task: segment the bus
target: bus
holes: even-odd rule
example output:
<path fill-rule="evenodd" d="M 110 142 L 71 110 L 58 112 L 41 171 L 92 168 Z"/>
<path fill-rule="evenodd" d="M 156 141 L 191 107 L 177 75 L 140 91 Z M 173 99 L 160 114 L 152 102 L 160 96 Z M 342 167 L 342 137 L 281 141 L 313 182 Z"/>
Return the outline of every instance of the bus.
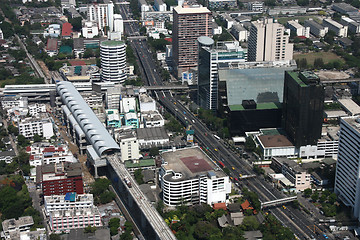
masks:
<path fill-rule="evenodd" d="M 225 168 L 225 166 L 223 162 L 219 161 L 218 162 L 222 168 Z"/>
<path fill-rule="evenodd" d="M 220 140 L 220 137 L 216 135 L 212 135 L 218 140 Z"/>

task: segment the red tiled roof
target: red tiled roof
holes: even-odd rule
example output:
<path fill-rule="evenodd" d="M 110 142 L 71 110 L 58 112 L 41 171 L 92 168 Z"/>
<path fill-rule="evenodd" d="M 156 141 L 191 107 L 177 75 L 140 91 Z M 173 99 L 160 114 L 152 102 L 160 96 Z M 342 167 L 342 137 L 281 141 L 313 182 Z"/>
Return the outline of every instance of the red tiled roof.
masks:
<path fill-rule="evenodd" d="M 245 201 L 245 202 L 241 204 L 242 209 L 244 210 L 251 209 L 252 211 L 253 208 L 250 204 L 248 200 Z"/>
<path fill-rule="evenodd" d="M 34 160 L 34 155 L 30 155 L 29 160 Z"/>
<path fill-rule="evenodd" d="M 26 151 L 31 151 L 31 147 L 29 146 L 27 146 L 26 149 Z"/>
<path fill-rule="evenodd" d="M 86 65 L 85 61 L 79 60 L 70 60 L 69 63 L 73 66 L 82 66 Z"/>
<path fill-rule="evenodd" d="M 224 203 L 214 203 L 213 207 L 215 210 L 220 209 L 227 210 L 226 203 L 222 202 Z"/>
<path fill-rule="evenodd" d="M 70 23 L 66 22 L 62 25 L 62 36 L 71 36 L 72 30 L 72 25 Z"/>
<path fill-rule="evenodd" d="M 55 150 L 55 147 L 51 146 L 52 147 L 48 147 L 44 148 L 45 149 L 41 152 L 55 152 L 56 148 Z"/>
<path fill-rule="evenodd" d="M 172 38 L 164 38 L 165 40 L 171 43 L 172 43 Z"/>

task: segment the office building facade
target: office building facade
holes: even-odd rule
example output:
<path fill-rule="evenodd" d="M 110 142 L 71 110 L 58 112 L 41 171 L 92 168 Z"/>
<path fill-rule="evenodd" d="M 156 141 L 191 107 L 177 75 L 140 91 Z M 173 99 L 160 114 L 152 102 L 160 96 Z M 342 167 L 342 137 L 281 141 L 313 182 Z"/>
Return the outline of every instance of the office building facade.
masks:
<path fill-rule="evenodd" d="M 103 41 L 100 45 L 100 54 L 102 71 L 101 72 L 101 77 L 102 81 L 110 81 L 123 83 L 126 79 L 127 74 L 126 73 L 126 44 L 121 41 Z"/>
<path fill-rule="evenodd" d="M 198 103 L 202 108 L 206 109 L 217 110 L 218 106 L 218 64 L 223 62 L 226 63 L 237 63 L 246 61 L 247 54 L 246 50 L 242 49 L 238 42 L 219 42 L 216 47 L 208 46 L 204 46 L 199 48 L 198 71 Z"/>
<path fill-rule="evenodd" d="M 284 90 L 283 105 L 283 113 L 282 120 L 283 126 L 288 136 L 293 143 L 297 147 L 309 145 L 316 145 L 317 141 L 321 138 L 324 106 L 324 89 L 320 82 L 319 77 L 312 72 L 301 72 L 287 71 L 285 74 Z"/>
<path fill-rule="evenodd" d="M 335 185 L 334 189 L 339 198 L 346 206 L 350 206 L 352 208 L 354 217 L 358 218 L 360 221 L 360 183 L 359 179 L 360 171 L 360 151 L 359 153 L 360 145 L 360 122 L 358 117 L 346 117 L 340 119 L 340 135 L 338 155 L 337 165 L 336 168 Z"/>
<path fill-rule="evenodd" d="M 285 29 L 284 26 L 276 22 L 273 22 L 273 19 L 265 19 L 252 22 L 250 30 L 250 34 L 248 38 L 248 61 L 273 61 L 288 60 L 292 60 L 293 56 L 293 44 L 289 43 L 289 34 L 285 33 Z"/>
<path fill-rule="evenodd" d="M 197 67 L 198 49 L 197 38 L 201 36 L 205 36 L 212 37 L 212 17 L 211 13 L 207 8 L 203 7 L 190 7 L 184 8 L 180 6 L 176 6 L 173 11 L 173 60 L 174 66 L 178 77 L 181 77 L 183 72 L 185 72 L 193 68 Z"/>

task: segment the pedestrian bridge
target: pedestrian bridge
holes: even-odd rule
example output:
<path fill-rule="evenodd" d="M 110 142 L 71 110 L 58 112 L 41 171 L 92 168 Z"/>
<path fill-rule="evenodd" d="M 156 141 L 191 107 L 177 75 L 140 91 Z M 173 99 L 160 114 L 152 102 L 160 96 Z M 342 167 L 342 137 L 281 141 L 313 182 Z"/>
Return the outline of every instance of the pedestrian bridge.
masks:
<path fill-rule="evenodd" d="M 261 203 L 261 209 L 268 207 L 279 205 L 286 203 L 291 202 L 297 199 L 297 196 L 293 196 L 291 197 L 285 198 L 273 200 L 272 201 L 264 202 Z"/>

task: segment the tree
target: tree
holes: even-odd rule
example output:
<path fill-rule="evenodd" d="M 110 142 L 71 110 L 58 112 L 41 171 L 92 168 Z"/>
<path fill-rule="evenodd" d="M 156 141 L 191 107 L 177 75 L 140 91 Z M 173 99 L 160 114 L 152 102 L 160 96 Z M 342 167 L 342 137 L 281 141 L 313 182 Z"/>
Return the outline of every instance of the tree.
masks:
<path fill-rule="evenodd" d="M 314 192 L 311 196 L 311 199 L 314 201 L 312 202 L 316 202 L 319 198 L 319 196 L 318 192 Z"/>
<path fill-rule="evenodd" d="M 88 48 L 84 51 L 83 58 L 88 58 L 93 57 L 93 53 L 92 49 Z"/>
<path fill-rule="evenodd" d="M 303 192 L 305 197 L 307 198 L 311 196 L 312 192 L 313 191 L 309 188 L 308 188 L 303 191 L 305 192 Z"/>
<path fill-rule="evenodd" d="M 41 142 L 42 140 L 42 138 L 37 134 L 35 134 L 33 138 L 34 142 Z"/>
<path fill-rule="evenodd" d="M 117 234 L 118 233 L 118 229 L 120 226 L 120 219 L 118 218 L 111 218 L 108 224 L 109 229 L 110 227 L 110 232 L 111 236 L 113 236 Z"/>
<path fill-rule="evenodd" d="M 96 227 L 94 226 L 90 226 L 90 225 L 84 228 L 84 233 L 94 233 L 96 231 Z"/>
<path fill-rule="evenodd" d="M 8 125 L 8 130 L 9 134 L 14 134 L 16 137 L 19 133 L 19 132 L 18 128 L 14 126 L 11 124 Z"/>
<path fill-rule="evenodd" d="M 334 204 L 337 200 L 337 195 L 335 193 L 331 193 L 328 198 L 328 200 L 330 204 Z"/>
<path fill-rule="evenodd" d="M 107 190 L 107 189 L 111 183 L 110 180 L 102 178 L 97 178 L 93 184 L 92 182 L 91 189 L 91 193 L 97 196 L 100 196 L 100 194 Z"/>
<path fill-rule="evenodd" d="M 78 17 L 76 18 L 70 19 L 70 23 L 72 24 L 74 32 L 75 31 L 81 31 L 82 27 L 82 17 Z"/>
<path fill-rule="evenodd" d="M 134 176 L 136 181 L 139 185 L 144 184 L 143 177 L 144 177 L 142 173 L 142 169 L 137 169 L 136 171 L 135 169 Z"/>
<path fill-rule="evenodd" d="M 221 239 L 222 235 L 220 230 L 216 227 L 213 226 L 210 222 L 204 221 L 200 221 L 195 225 L 194 235 L 196 238 L 197 239 L 202 240 L 206 240 L 210 239 L 210 237 L 215 239 L 215 237 L 219 237 L 216 239 Z"/>
<path fill-rule="evenodd" d="M 157 147 L 152 147 L 150 150 L 150 156 L 155 156 L 159 155 L 159 148 Z"/>
<path fill-rule="evenodd" d="M 316 58 L 314 61 L 314 68 L 317 69 L 322 69 L 324 66 L 324 62 L 322 58 Z"/>
<path fill-rule="evenodd" d="M 246 231 L 253 231 L 258 229 L 260 225 L 260 224 L 256 218 L 255 216 L 245 216 L 245 217 L 242 224 L 242 229 L 244 229 Z"/>
<path fill-rule="evenodd" d="M 60 235 L 52 233 L 53 234 L 51 234 L 49 239 L 52 240 L 61 240 L 61 239 Z"/>
<path fill-rule="evenodd" d="M 31 142 L 22 135 L 18 135 L 17 139 L 18 143 L 19 146 L 24 147 L 29 145 L 30 143 Z"/>
<path fill-rule="evenodd" d="M 247 151 L 251 151 L 251 152 L 255 150 L 256 146 L 256 145 L 252 138 L 251 137 L 247 137 L 246 139 L 245 146 L 245 150 Z"/>
<path fill-rule="evenodd" d="M 115 199 L 116 196 L 115 193 L 111 192 L 107 190 L 108 191 L 103 192 L 100 196 L 100 200 L 101 204 L 105 204 L 110 202 L 114 199 Z"/>

